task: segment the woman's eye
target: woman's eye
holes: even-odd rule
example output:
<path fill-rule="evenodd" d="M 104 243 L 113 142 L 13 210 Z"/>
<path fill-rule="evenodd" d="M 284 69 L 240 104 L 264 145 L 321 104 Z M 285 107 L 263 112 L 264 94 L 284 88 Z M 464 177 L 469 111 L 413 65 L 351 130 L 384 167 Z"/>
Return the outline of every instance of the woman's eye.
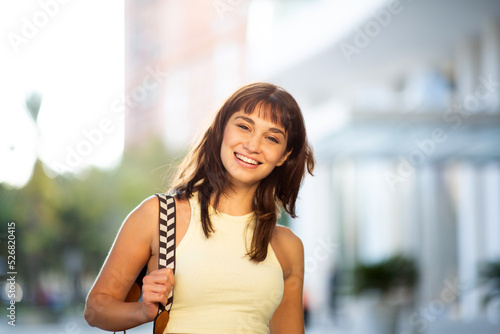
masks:
<path fill-rule="evenodd" d="M 275 143 L 279 143 L 279 140 L 277 138 L 273 137 L 268 137 L 269 140 Z"/>
<path fill-rule="evenodd" d="M 238 124 L 237 126 L 244 130 L 249 130 L 249 127 L 245 126 L 247 125 L 242 124 Z"/>

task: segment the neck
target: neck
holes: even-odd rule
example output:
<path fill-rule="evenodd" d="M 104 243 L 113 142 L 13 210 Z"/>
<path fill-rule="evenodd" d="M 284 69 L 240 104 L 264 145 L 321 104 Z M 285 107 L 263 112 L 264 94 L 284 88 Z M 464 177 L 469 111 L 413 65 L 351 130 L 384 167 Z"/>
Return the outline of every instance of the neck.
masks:
<path fill-rule="evenodd" d="M 229 215 L 236 216 L 241 216 L 249 213 L 253 211 L 253 200 L 256 188 L 252 189 L 247 188 L 243 189 L 228 189 L 226 193 L 221 195 L 218 205 L 216 209 L 220 212 L 225 213 Z M 212 204 L 214 203 L 214 199 L 212 197 Z"/>

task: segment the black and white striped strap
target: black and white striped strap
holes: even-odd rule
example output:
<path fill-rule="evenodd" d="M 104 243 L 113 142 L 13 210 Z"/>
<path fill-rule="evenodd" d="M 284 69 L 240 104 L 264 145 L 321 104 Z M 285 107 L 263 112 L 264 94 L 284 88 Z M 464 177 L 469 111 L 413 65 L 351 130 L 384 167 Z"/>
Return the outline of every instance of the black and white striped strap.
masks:
<path fill-rule="evenodd" d="M 156 194 L 159 200 L 160 207 L 159 214 L 159 248 L 158 269 L 171 268 L 175 274 L 175 228 L 176 224 L 175 201 L 173 196 L 162 194 Z M 167 303 L 165 307 L 161 304 L 158 313 L 159 314 L 165 310 L 169 312 L 172 306 L 173 300 L 173 289 L 169 294 Z"/>

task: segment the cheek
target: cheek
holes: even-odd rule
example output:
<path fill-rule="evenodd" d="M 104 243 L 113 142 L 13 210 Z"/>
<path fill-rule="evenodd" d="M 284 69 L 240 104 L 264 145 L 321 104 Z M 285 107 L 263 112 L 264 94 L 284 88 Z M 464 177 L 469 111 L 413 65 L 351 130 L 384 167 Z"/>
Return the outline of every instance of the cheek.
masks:
<path fill-rule="evenodd" d="M 275 165 L 279 163 L 284 153 L 283 154 L 281 150 L 272 149 L 274 150 L 269 150 L 267 153 L 267 158 L 268 162 L 273 164 Z"/>
<path fill-rule="evenodd" d="M 230 129 L 226 128 L 226 129 L 224 132 L 222 140 L 222 145 L 225 146 L 229 146 L 234 142 L 234 138 L 235 138 L 234 134 Z"/>
<path fill-rule="evenodd" d="M 220 153 L 221 157 L 222 160 L 223 158 L 223 162 L 233 155 L 233 148 L 235 145 L 235 137 L 233 133 L 229 130 L 226 129 L 223 136 L 222 140 Z"/>
<path fill-rule="evenodd" d="M 229 137 L 227 133 L 227 131 L 225 131 L 222 139 L 221 146 L 221 154 L 228 150 L 229 149 L 228 146 L 230 145 L 229 142 Z"/>

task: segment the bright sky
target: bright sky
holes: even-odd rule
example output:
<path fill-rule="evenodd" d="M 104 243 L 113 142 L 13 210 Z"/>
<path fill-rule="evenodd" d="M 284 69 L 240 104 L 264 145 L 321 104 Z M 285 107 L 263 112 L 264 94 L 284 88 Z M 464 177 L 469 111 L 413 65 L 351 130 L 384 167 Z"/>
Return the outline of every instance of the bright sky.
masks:
<path fill-rule="evenodd" d="M 0 58 L 0 181 L 15 186 L 21 186 L 29 180 L 37 154 L 44 163 L 48 172 L 67 172 L 76 173 L 92 165 L 105 168 L 115 166 L 120 160 L 123 150 L 123 110 L 119 108 L 124 88 L 124 60 L 123 1 L 108 1 L 33 1 L 1 2 L 0 7 L 0 27 L 1 31 Z M 25 99 L 32 91 L 38 91 L 44 96 L 38 120 L 38 130 L 25 109 Z"/>

